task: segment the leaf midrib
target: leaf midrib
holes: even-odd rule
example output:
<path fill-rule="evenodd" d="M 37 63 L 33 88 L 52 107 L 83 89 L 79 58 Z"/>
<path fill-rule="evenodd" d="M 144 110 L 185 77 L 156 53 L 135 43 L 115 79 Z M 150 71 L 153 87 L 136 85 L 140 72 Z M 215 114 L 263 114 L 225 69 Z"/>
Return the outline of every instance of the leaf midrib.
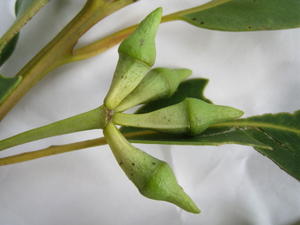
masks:
<path fill-rule="evenodd" d="M 229 122 L 225 122 L 212 125 L 211 127 L 225 127 L 229 126 L 240 127 L 240 126 L 247 127 L 252 127 L 267 128 L 271 129 L 280 130 L 293 133 L 300 134 L 300 129 L 287 127 L 285 126 L 279 125 L 275 125 L 270 123 L 262 122 L 243 121 L 231 121 Z"/>

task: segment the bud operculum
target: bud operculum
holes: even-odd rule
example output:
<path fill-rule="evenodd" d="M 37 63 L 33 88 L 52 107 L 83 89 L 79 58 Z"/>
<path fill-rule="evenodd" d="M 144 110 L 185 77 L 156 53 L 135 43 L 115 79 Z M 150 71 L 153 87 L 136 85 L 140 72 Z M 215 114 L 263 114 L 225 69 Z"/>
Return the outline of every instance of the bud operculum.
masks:
<path fill-rule="evenodd" d="M 152 67 L 155 61 L 156 56 L 155 39 L 156 34 L 161 20 L 162 12 L 162 8 L 158 8 L 150 13 L 139 25 L 135 32 L 131 34 L 128 38 L 123 41 L 120 46 L 118 51 L 131 57 L 140 60 L 146 64 L 150 67 Z"/>
<path fill-rule="evenodd" d="M 133 34 L 123 41 L 119 48 L 119 59 L 118 63 L 113 79 L 110 89 L 104 101 L 106 107 L 110 109 L 115 109 L 120 103 L 140 82 L 155 62 L 156 53 L 155 46 L 155 37 L 161 18 L 162 13 L 162 9 L 158 8 L 148 15 L 140 24 Z"/>
<path fill-rule="evenodd" d="M 201 133 L 205 130 L 210 126 L 214 124 L 226 121 L 240 118 L 243 114 L 241 110 L 233 108 L 233 107 L 211 104 L 201 100 L 193 98 L 188 98 L 186 99 L 189 115 L 190 127 L 190 131 L 191 135 L 196 135 Z"/>

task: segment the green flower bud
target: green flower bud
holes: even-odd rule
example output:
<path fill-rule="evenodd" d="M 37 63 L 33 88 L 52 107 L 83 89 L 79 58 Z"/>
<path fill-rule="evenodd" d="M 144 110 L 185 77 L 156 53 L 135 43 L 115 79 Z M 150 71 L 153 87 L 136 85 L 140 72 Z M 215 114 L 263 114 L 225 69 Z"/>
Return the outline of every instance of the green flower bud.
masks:
<path fill-rule="evenodd" d="M 148 72 L 147 74 L 137 87 L 127 96 L 115 110 L 118 111 L 123 111 L 140 104 L 155 100 L 160 98 L 172 96 L 181 82 L 189 76 L 191 75 L 192 71 L 188 69 L 179 69 L 159 68 L 155 68 Z"/>
<path fill-rule="evenodd" d="M 143 114 L 133 114 L 115 113 L 113 117 L 113 122 L 119 125 L 154 129 L 162 132 L 179 134 L 182 133 L 188 134 L 195 135 L 199 134 L 212 125 L 218 123 L 233 119 L 237 119 L 243 115 L 243 112 L 237 109 L 231 107 L 225 106 L 216 105 L 207 103 L 199 99 L 191 98 L 186 98 L 185 100 L 177 104 L 167 107 L 151 112 Z"/>
<path fill-rule="evenodd" d="M 155 158 L 148 154 L 136 148 L 129 143 L 114 125 L 110 122 L 104 130 L 104 134 L 107 141 L 111 148 L 114 155 L 120 166 L 128 177 L 135 185 L 138 189 L 140 193 L 146 197 L 157 200 L 167 201 L 173 203 L 187 211 L 194 213 L 199 213 L 200 211 L 190 197 L 183 191 L 182 187 L 178 185 L 174 173 L 167 163 Z"/>
<path fill-rule="evenodd" d="M 158 8 L 148 15 L 140 24 L 133 34 L 123 41 L 119 48 L 119 60 L 117 66 L 110 89 L 105 99 L 105 106 L 110 109 L 115 109 L 126 96 L 134 90 L 155 62 L 156 53 L 155 46 L 155 38 L 158 27 L 160 23 L 162 13 L 162 9 Z"/>

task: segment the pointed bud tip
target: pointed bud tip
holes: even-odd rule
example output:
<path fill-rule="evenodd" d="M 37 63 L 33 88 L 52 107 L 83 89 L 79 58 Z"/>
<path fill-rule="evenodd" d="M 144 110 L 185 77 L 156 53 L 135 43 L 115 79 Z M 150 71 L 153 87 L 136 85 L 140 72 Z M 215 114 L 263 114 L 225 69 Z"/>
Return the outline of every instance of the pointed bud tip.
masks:
<path fill-rule="evenodd" d="M 190 207 L 183 209 L 191 213 L 198 214 L 202 213 L 201 212 L 201 211 L 195 203 L 194 204 L 189 206 Z"/>
<path fill-rule="evenodd" d="M 154 64 L 156 56 L 155 42 L 155 38 L 159 25 L 161 21 L 162 12 L 162 8 L 158 8 L 151 12 L 139 25 L 136 30 L 123 41 L 119 47 L 119 53 L 123 53 L 143 62 L 150 67 Z"/>
<path fill-rule="evenodd" d="M 240 117 L 244 115 L 244 112 L 238 109 L 232 107 L 226 106 L 225 106 L 224 107 L 225 110 L 225 107 L 227 108 L 226 109 L 225 111 L 224 109 L 224 113 L 226 113 L 229 118 L 234 119 L 240 118 Z"/>
<path fill-rule="evenodd" d="M 147 17 L 151 17 L 149 16 L 153 17 L 157 17 L 160 18 L 161 17 L 163 12 L 163 8 L 161 7 L 159 7 L 157 8 L 150 13 Z"/>
<path fill-rule="evenodd" d="M 192 70 L 185 68 L 179 68 L 181 69 L 176 69 L 177 73 L 178 73 L 182 80 L 184 80 L 188 77 L 191 76 L 192 72 Z"/>
<path fill-rule="evenodd" d="M 146 182 L 148 183 L 141 188 L 143 189 L 139 189 L 140 193 L 147 197 L 152 199 L 166 201 L 172 203 L 185 210 L 192 213 L 200 213 L 199 209 L 194 202 L 184 191 L 182 187 L 178 184 L 175 176 L 170 166 L 165 162 L 161 161 L 160 165 L 154 173 L 151 179 Z"/>
<path fill-rule="evenodd" d="M 191 213 L 198 214 L 201 212 L 201 211 L 195 203 L 184 191 L 185 190 L 182 190 L 183 194 L 182 192 L 182 202 L 178 203 L 180 204 L 175 204 L 177 205 L 184 210 Z"/>

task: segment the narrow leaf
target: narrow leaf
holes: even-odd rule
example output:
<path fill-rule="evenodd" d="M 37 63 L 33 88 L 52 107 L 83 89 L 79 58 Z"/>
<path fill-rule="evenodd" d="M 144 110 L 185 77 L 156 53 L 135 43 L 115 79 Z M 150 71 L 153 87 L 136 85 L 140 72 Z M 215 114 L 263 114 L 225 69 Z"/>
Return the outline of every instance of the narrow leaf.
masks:
<path fill-rule="evenodd" d="M 41 8 L 50 0 L 16 0 L 15 7 L 16 20 L 15 22 L 5 34 L 1 37 L 0 42 L 0 66 L 10 57 L 16 46 L 17 40 L 18 42 L 19 32 L 22 28 L 39 10 Z"/>
<path fill-rule="evenodd" d="M 169 20 L 177 19 L 182 20 L 199 27 L 216 30 L 231 31 L 243 31 L 266 30 L 271 30 L 295 28 L 300 26 L 300 0 L 218 0 L 216 1 L 212 1 L 206 4 L 190 9 L 178 12 L 171 15 Z"/>
<path fill-rule="evenodd" d="M 6 96 L 10 94 L 12 90 L 16 87 L 21 80 L 21 77 L 15 77 L 9 78 L 11 77 L 5 77 L 0 75 L 0 104 L 6 97 Z"/>
<path fill-rule="evenodd" d="M 125 127 L 121 127 L 122 133 L 131 133 L 135 132 L 136 135 L 132 135 L 127 138 L 132 142 L 139 143 L 172 144 L 183 145 L 212 145 L 235 144 L 250 146 L 276 163 L 278 166 L 300 181 L 300 110 L 292 114 L 287 113 L 269 114 L 231 121 L 216 124 L 209 128 L 199 135 L 191 137 L 191 136 L 165 134 L 154 131 L 139 128 Z M 145 113 L 153 111 L 163 107 L 178 103 L 187 97 L 192 97 L 208 101 L 202 94 L 208 81 L 204 79 L 197 79 L 195 80 L 187 80 L 180 85 L 177 91 L 172 97 L 147 104 L 140 109 L 137 113 Z"/>
<path fill-rule="evenodd" d="M 2 66 L 5 61 L 10 57 L 14 50 L 16 46 L 19 36 L 19 32 L 21 29 L 31 17 L 35 15 L 41 7 L 43 7 L 49 0 L 16 0 L 15 7 L 16 20 L 12 27 L 5 33 L 3 37 L 0 38 L 0 66 Z M 0 105 L 5 99 L 12 91 L 18 84 L 22 78 L 20 77 L 11 77 L 13 78 L 5 77 L 0 75 Z"/>
<path fill-rule="evenodd" d="M 218 124 L 213 127 L 208 129 L 200 135 L 192 137 L 182 136 L 174 136 L 153 132 L 143 132 L 143 135 L 137 135 L 133 137 L 129 137 L 130 141 L 138 143 L 180 144 L 185 145 L 209 145 L 232 144 L 236 144 L 253 146 L 256 150 L 270 159 L 278 165 L 278 166 L 297 179 L 300 180 L 300 110 L 292 114 L 287 113 L 269 114 L 262 115 L 239 120 L 226 122 Z M 123 132 L 130 132 L 137 131 L 137 129 L 129 128 L 123 128 Z"/>
<path fill-rule="evenodd" d="M 19 34 L 16 34 L 6 45 L 0 53 L 0 68 L 4 63 L 12 54 L 16 46 L 17 42 L 19 38 Z"/>
<path fill-rule="evenodd" d="M 238 129 L 233 129 L 227 128 L 218 129 L 210 128 L 204 132 L 200 135 L 195 136 L 173 135 L 142 129 L 129 127 L 123 127 L 122 130 L 123 134 L 130 133 L 136 133 L 137 135 L 128 137 L 128 141 L 135 143 L 153 144 L 184 145 L 203 145 L 218 146 L 226 144 L 238 144 L 248 146 L 258 147 L 264 149 L 270 150 L 271 148 L 263 143 L 252 137 L 242 130 Z M 231 132 L 234 130 L 236 132 Z"/>

